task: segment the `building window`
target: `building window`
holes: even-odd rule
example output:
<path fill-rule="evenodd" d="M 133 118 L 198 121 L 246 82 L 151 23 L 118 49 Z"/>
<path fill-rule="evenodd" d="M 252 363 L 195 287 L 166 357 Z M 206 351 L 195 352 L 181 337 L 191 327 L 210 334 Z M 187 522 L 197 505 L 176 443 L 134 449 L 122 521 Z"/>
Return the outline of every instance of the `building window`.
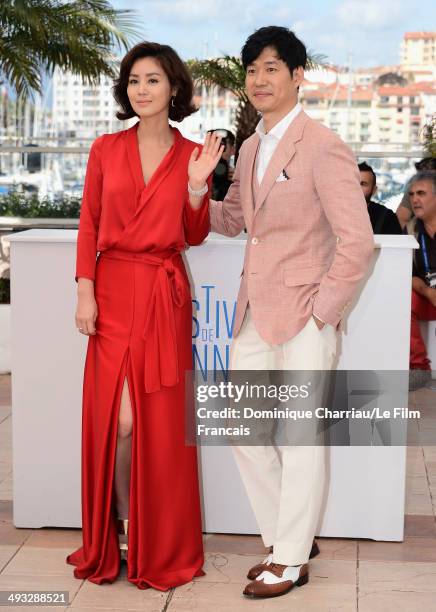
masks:
<path fill-rule="evenodd" d="M 389 96 L 381 96 L 380 101 L 381 104 L 385 104 L 389 103 Z"/>
<path fill-rule="evenodd" d="M 404 102 L 403 101 L 402 96 L 397 96 L 397 104 L 400 105 Z"/>
<path fill-rule="evenodd" d="M 419 107 L 415 106 L 412 106 L 411 109 L 411 115 L 419 115 Z"/>
<path fill-rule="evenodd" d="M 402 113 L 403 112 L 403 108 L 401 107 L 397 107 L 397 111 L 398 113 Z"/>

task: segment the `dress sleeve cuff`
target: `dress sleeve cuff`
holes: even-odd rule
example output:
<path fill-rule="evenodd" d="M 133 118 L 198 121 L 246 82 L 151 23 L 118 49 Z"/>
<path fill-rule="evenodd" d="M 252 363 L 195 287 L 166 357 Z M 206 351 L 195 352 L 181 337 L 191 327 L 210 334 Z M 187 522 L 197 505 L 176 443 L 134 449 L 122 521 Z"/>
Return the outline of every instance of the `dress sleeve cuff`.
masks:
<path fill-rule="evenodd" d="M 95 279 L 92 275 L 88 274 L 86 274 L 76 273 L 75 280 L 76 284 L 77 283 L 79 278 L 86 278 L 90 280 L 95 281 Z"/>

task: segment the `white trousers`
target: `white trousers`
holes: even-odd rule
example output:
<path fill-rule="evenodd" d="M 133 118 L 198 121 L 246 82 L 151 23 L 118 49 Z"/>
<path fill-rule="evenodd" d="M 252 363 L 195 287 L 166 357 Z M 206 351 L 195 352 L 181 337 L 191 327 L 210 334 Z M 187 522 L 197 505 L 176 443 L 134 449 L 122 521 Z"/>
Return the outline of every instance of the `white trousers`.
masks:
<path fill-rule="evenodd" d="M 299 565 L 308 561 L 313 539 L 317 525 L 325 486 L 326 450 L 325 446 L 233 446 L 234 453 L 238 467 L 266 547 L 274 545 L 273 562 L 286 565 Z M 232 343 L 229 367 L 233 370 L 331 370 L 334 363 L 337 347 L 337 331 L 328 323 L 320 331 L 312 317 L 298 334 L 286 343 L 279 345 L 269 345 L 257 333 L 248 307 L 240 332 Z"/>

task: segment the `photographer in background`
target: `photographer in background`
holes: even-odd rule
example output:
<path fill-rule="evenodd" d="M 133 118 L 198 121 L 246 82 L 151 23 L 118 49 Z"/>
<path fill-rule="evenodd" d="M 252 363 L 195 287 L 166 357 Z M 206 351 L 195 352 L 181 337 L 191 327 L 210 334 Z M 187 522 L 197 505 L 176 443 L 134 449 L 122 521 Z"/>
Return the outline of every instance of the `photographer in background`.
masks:
<path fill-rule="evenodd" d="M 234 164 L 232 158 L 235 154 L 235 136 L 231 131 L 224 129 L 208 130 L 208 132 L 214 133 L 222 138 L 221 142 L 225 147 L 220 160 L 217 165 L 213 174 L 212 189 L 212 199 L 220 201 L 224 199 L 232 182 L 234 170 Z"/>
<path fill-rule="evenodd" d="M 407 189 L 406 188 L 403 198 L 398 207 L 396 211 L 396 214 L 400 222 L 402 229 L 409 222 L 413 215 L 412 208 Z M 436 172 L 436 158 L 432 157 L 426 157 L 415 163 L 415 167 L 417 172 L 421 172 L 425 171 Z"/>
<path fill-rule="evenodd" d="M 415 390 L 425 385 L 431 378 L 431 364 L 428 358 L 426 346 L 422 337 L 419 322 L 423 321 L 436 320 L 436 173 L 431 171 L 424 171 L 416 174 L 409 182 L 407 191 L 413 211 L 414 217 L 406 226 L 408 234 L 414 235 L 420 245 L 420 249 L 414 252 L 412 279 L 411 347 L 410 356 L 410 378 L 409 386 L 410 390 Z"/>

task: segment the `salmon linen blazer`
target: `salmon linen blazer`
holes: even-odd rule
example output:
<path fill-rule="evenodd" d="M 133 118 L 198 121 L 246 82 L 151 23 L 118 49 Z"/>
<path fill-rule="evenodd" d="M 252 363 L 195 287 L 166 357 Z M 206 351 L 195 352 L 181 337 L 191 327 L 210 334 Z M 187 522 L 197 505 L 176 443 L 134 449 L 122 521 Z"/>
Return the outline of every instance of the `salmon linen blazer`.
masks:
<path fill-rule="evenodd" d="M 373 233 L 360 183 L 360 177 L 356 161 L 350 148 L 328 128 L 310 118 L 304 111 L 300 111 L 279 142 L 259 186 L 256 175 L 256 156 L 260 139 L 256 132 L 243 143 L 235 170 L 234 180 L 223 202 L 210 202 L 211 230 L 229 236 L 236 236 L 246 227 L 248 235 L 233 334 L 238 335 L 248 303 L 258 334 L 269 344 L 281 344 L 296 336 L 313 314 L 336 328 L 368 268 L 374 247 Z"/>

